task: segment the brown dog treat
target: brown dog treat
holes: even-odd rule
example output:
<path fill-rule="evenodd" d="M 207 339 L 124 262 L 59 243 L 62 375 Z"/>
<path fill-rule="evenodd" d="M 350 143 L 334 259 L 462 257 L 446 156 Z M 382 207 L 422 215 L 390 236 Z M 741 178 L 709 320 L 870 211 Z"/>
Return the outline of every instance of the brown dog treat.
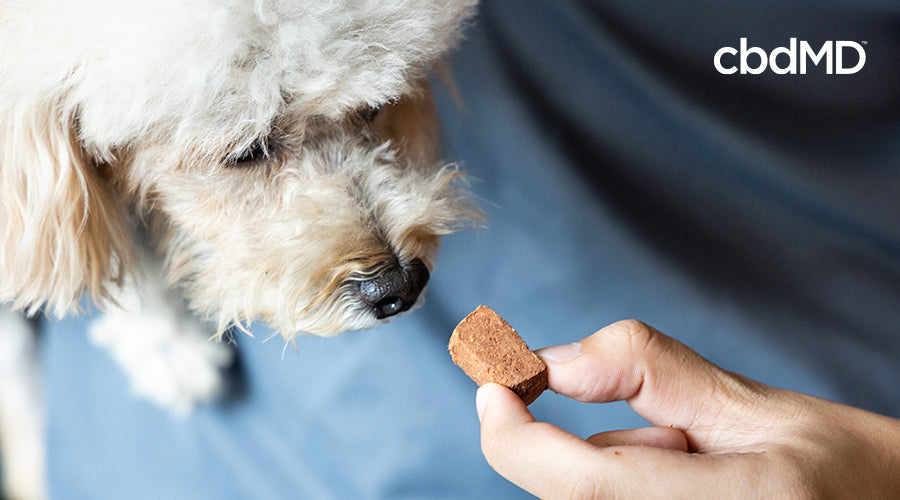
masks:
<path fill-rule="evenodd" d="M 453 361 L 472 379 L 480 386 L 489 382 L 501 384 L 513 390 L 527 405 L 534 401 L 548 386 L 548 375 L 546 365 L 526 344 L 513 328 L 501 317 L 487 306 L 480 306 L 458 324 L 452 333 L 448 347 Z"/>

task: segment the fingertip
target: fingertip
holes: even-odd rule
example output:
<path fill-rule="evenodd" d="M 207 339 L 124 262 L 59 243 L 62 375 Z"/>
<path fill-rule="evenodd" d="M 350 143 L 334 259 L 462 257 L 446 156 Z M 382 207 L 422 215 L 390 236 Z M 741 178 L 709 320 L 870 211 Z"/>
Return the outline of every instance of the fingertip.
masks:
<path fill-rule="evenodd" d="M 484 424 L 485 416 L 489 414 L 491 419 L 512 422 L 526 422 L 534 420 L 523 401 L 511 390 L 501 385 L 494 383 L 486 383 L 476 390 L 476 409 L 480 422 Z"/>
<path fill-rule="evenodd" d="M 485 390 L 485 386 L 479 386 L 476 392 L 476 412 L 480 423 L 483 419 L 483 415 L 485 407 L 487 402 L 489 389 Z"/>
<path fill-rule="evenodd" d="M 562 364 L 572 361 L 581 356 L 582 352 L 582 346 L 580 342 L 558 345 L 538 349 L 535 353 L 544 360 L 545 363 L 552 364 Z"/>

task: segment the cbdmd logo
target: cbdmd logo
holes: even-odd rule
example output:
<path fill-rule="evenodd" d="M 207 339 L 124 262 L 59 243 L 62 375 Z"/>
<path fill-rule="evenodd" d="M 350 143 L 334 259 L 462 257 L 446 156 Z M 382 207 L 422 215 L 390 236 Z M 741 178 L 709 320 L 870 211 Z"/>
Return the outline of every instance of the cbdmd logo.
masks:
<path fill-rule="evenodd" d="M 865 42 L 859 43 L 852 41 L 826 41 L 817 51 L 806 41 L 798 42 L 796 38 L 790 38 L 788 47 L 777 47 L 767 54 L 762 48 L 748 45 L 747 38 L 741 38 L 739 50 L 732 47 L 722 47 L 715 53 L 714 64 L 717 71 L 723 74 L 760 74 L 768 69 L 777 74 L 807 74 L 809 63 L 821 69 L 820 64 L 824 63 L 825 73 L 830 74 L 854 74 L 861 70 L 866 61 Z M 855 53 L 859 57 L 851 68 L 844 63 L 853 64 L 852 57 L 845 59 L 845 54 L 850 55 Z"/>

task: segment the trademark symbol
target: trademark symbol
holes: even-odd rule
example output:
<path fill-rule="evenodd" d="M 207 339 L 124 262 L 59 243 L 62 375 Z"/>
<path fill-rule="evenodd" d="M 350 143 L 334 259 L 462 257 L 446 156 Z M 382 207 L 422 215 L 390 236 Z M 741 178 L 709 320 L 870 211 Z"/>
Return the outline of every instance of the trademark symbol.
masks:
<path fill-rule="evenodd" d="M 861 41 L 862 45 L 867 45 L 868 43 L 868 41 L 862 41 L 862 43 Z"/>

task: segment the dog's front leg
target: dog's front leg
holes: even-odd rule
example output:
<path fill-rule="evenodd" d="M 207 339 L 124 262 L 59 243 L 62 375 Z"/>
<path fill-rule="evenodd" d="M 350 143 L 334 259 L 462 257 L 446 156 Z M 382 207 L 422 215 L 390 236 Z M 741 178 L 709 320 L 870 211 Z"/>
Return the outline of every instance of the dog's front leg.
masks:
<path fill-rule="evenodd" d="M 199 319 L 188 312 L 181 297 L 162 283 L 162 263 L 146 257 L 142 259 L 143 277 L 140 287 L 133 281 L 128 281 L 114 298 L 115 303 L 109 306 L 89 327 L 90 338 L 94 343 L 108 351 L 120 367 L 128 374 L 134 392 L 177 415 L 186 415 L 198 404 L 211 402 L 222 396 L 226 388 L 225 372 L 233 361 L 234 353 L 231 346 L 223 342 L 210 339 L 212 330 Z"/>
<path fill-rule="evenodd" d="M 37 337 L 33 323 L 21 315 L 0 305 L 0 470 L 2 474 L 3 486 L 0 496 L 12 499 L 40 499 L 46 497 L 45 472 L 44 411 Z"/>

